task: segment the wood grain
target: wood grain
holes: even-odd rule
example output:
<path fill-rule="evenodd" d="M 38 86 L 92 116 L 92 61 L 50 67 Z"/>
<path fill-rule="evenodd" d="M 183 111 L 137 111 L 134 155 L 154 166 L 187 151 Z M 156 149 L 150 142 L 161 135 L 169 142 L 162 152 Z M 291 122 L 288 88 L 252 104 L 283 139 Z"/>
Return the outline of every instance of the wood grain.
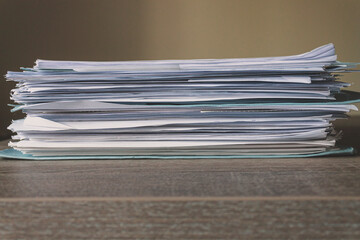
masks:
<path fill-rule="evenodd" d="M 0 203 L 0 211 L 3 215 L 0 219 L 0 227 L 3 239 L 360 239 L 360 201 L 354 201 L 250 201 L 111 201 L 80 201 L 58 202 L 51 202 L 45 201 Z M 10 220 L 14 224 L 9 224 Z"/>
<path fill-rule="evenodd" d="M 131 160 L 119 161 L 115 160 L 97 161 L 58 161 L 54 162 L 10 161 L 0 161 L 0 197 L 139 197 L 195 196 L 199 197 L 218 196 L 345 196 L 360 196 L 360 158 L 350 157 L 348 158 L 272 159 L 210 160 Z"/>

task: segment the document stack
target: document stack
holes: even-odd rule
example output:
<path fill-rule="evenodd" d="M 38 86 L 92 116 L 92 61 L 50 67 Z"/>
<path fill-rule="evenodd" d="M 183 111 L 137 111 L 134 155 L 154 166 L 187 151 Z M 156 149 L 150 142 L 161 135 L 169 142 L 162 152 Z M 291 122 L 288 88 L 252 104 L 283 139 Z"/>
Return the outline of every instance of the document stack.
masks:
<path fill-rule="evenodd" d="M 333 120 L 345 118 L 350 110 L 357 110 L 353 103 L 358 102 L 357 93 L 340 90 L 350 84 L 339 81 L 341 75 L 355 68 L 357 64 L 338 62 L 333 44 L 328 44 L 303 54 L 291 56 L 258 58 L 178 60 L 123 61 L 111 62 L 37 60 L 34 68 L 22 68 L 22 72 L 7 72 L 6 79 L 18 82 L 10 96 L 15 103 L 13 111 L 21 110 L 26 114 L 26 118 L 14 121 L 8 128 L 15 133 L 9 145 L 10 149 L 1 152 L 0 157 L 41 160 L 72 159 L 112 159 L 233 158 L 305 157 L 352 153 L 352 148 L 341 148 L 335 145 L 341 134 L 334 129 Z"/>

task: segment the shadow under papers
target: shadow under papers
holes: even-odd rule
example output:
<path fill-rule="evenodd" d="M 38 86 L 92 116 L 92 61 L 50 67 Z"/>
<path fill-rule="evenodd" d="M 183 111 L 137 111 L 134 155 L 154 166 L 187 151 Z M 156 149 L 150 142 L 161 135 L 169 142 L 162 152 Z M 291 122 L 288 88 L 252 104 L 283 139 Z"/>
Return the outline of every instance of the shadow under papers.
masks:
<path fill-rule="evenodd" d="M 360 116 L 351 116 L 347 119 L 342 119 L 336 120 L 334 124 L 336 130 L 342 130 L 343 132 L 343 136 L 338 142 L 340 146 L 350 146 L 355 148 L 356 150 L 356 155 L 358 155 L 360 151 Z"/>

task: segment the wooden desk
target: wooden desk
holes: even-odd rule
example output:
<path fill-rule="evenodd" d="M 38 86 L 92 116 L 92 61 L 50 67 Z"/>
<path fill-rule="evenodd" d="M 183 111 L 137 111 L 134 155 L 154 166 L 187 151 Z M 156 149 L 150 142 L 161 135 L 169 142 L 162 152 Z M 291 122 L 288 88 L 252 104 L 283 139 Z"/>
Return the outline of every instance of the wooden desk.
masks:
<path fill-rule="evenodd" d="M 138 160 L 60 161 L 52 162 L 0 160 L 0 239 L 241 239 L 360 239 L 360 156 L 353 157 L 339 157 L 296 159 L 189 160 Z M 356 126 L 359 119 L 353 119 L 348 122 L 339 123 L 345 131 L 345 142 L 359 147 L 358 137 L 360 130 Z M 6 142 L 1 142 L 1 147 L 5 148 Z"/>

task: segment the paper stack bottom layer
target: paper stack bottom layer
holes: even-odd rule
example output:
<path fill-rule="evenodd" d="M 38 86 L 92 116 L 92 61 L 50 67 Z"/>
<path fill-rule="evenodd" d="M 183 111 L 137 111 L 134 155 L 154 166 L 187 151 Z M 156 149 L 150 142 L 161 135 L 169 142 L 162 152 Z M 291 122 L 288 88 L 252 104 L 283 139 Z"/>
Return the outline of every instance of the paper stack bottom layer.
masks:
<path fill-rule="evenodd" d="M 10 97 L 16 102 L 13 111 L 22 110 L 26 115 L 25 119 L 15 120 L 9 127 L 15 134 L 9 145 L 15 150 L 5 150 L 0 156 L 29 159 L 93 159 L 122 158 L 229 158 L 254 157 L 294 157 L 317 156 L 330 154 L 351 153 L 351 149 L 344 149 L 337 146 L 335 141 L 342 135 L 333 128 L 333 121 L 339 118 L 346 118 L 349 110 L 357 110 L 353 103 L 358 102 L 359 97 L 358 93 L 340 90 L 350 85 L 338 80 L 341 75 L 356 67 L 355 63 L 344 63 L 336 60 L 335 49 L 331 43 L 303 54 L 283 57 L 228 59 L 168 60 L 103 62 L 79 61 L 60 61 L 38 60 L 33 68 L 23 68 L 21 72 L 7 72 L 7 79 L 18 82 Z"/>

